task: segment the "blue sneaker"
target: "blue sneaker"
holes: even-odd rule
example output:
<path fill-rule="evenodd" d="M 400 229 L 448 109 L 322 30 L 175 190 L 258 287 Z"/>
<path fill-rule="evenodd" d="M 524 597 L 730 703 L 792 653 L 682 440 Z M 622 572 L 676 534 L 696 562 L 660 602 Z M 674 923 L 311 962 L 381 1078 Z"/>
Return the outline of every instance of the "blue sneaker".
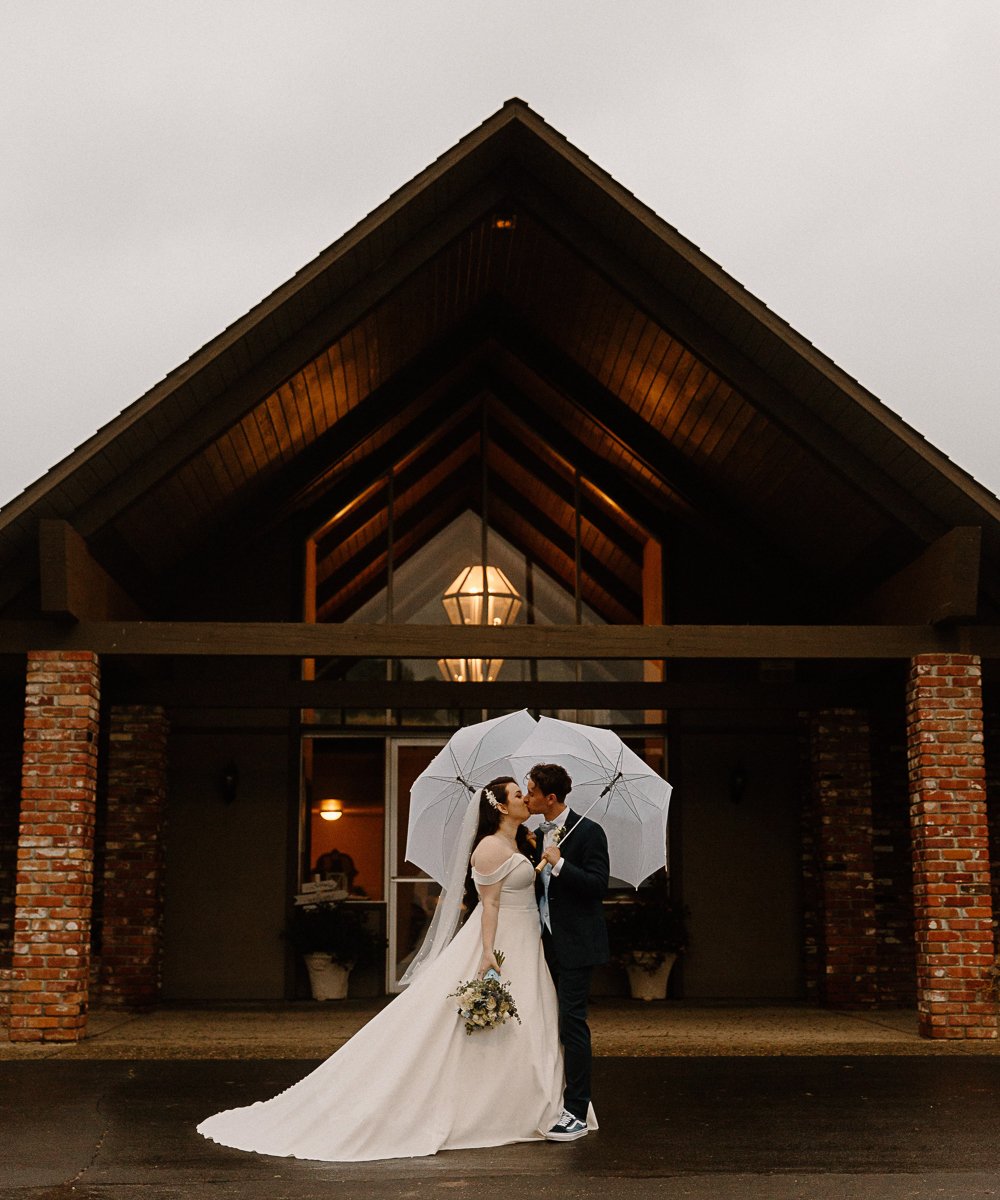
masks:
<path fill-rule="evenodd" d="M 588 1134 L 588 1126 L 564 1108 L 562 1115 L 554 1126 L 544 1134 L 546 1140 L 561 1141 L 574 1141 Z"/>

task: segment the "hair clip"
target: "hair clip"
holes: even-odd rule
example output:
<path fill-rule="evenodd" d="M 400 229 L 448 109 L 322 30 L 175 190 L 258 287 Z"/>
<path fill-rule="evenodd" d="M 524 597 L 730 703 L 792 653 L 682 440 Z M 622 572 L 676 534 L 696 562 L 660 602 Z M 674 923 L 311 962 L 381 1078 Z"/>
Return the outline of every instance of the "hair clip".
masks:
<path fill-rule="evenodd" d="M 488 789 L 484 789 L 485 796 L 489 804 L 495 809 L 499 809 L 500 805 L 493 792 Z"/>

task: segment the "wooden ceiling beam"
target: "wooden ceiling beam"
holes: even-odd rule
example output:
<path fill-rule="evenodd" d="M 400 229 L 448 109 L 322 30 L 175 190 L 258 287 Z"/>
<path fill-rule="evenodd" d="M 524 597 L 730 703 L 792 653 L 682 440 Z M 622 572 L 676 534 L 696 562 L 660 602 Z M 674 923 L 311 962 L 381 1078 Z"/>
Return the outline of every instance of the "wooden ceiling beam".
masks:
<path fill-rule="evenodd" d="M 546 445 L 538 438 L 529 436 L 524 426 L 505 420 L 505 410 L 497 405 L 498 419 L 491 422 L 490 437 L 501 452 L 526 470 L 564 503 L 573 506 L 575 502 L 573 480 L 567 478 L 555 463 L 545 461 Z M 589 495 L 590 503 L 586 505 L 585 519 L 605 537 L 621 547 L 626 555 L 636 561 L 641 561 L 644 542 L 635 537 L 635 523 L 628 518 L 623 509 L 618 512 L 604 502 L 602 490 L 596 488 L 596 494 Z"/>
<path fill-rule="evenodd" d="M 280 471 L 254 497 L 246 499 L 237 518 L 229 522 L 192 555 L 173 569 L 180 576 L 195 572 L 206 554 L 211 557 L 250 543 L 290 520 L 304 537 L 363 489 L 362 477 L 368 476 L 368 482 L 394 465 L 426 437 L 426 431 L 455 417 L 455 408 L 473 398 L 467 380 L 469 369 L 468 355 L 477 353 L 478 339 L 464 327 L 442 342 L 426 349 L 413 362 L 372 393 Z M 404 422 L 388 443 L 336 478 L 334 469 L 349 456 L 359 453 L 391 416 Z"/>
<path fill-rule="evenodd" d="M 478 422 L 471 416 L 453 430 L 450 437 L 440 440 L 429 439 L 422 452 L 396 480 L 396 534 L 399 539 L 407 533 L 410 524 L 436 505 L 451 499 L 448 483 L 441 484 L 429 496 L 421 497 L 415 514 L 408 513 L 407 491 L 432 472 L 441 458 L 459 447 L 478 432 Z M 625 620 L 638 614 L 638 607 L 616 602 L 610 609 L 603 597 L 616 597 L 623 587 L 620 576 L 607 569 L 597 556 L 584 548 L 582 555 L 583 578 L 587 601 L 608 620 Z M 502 496 L 495 491 L 491 498 L 491 524 L 496 525 L 492 517 L 503 512 L 506 504 L 538 532 L 572 564 L 574 557 L 573 537 L 547 515 L 544 503 L 527 508 L 515 492 Z M 321 566 L 318 602 L 326 613 L 336 602 L 336 592 L 349 581 L 370 568 L 372 562 L 384 556 L 384 542 L 379 539 L 371 539 L 355 553 L 341 561 L 325 580 Z M 353 510 L 347 520 L 333 527 L 330 534 L 341 545 L 347 543 L 367 525 L 379 519 L 385 505 L 385 495 L 377 493 Z M 555 559 L 541 561 L 572 593 L 575 581 L 565 578 Z M 468 506 L 477 512 L 479 507 L 473 480 L 465 480 L 461 489 L 468 497 Z M 538 482 L 543 491 L 549 488 L 542 476 Z M 498 530 L 518 541 L 507 527 Z M 641 561 L 641 547 L 635 547 L 636 561 Z"/>
<path fill-rule="evenodd" d="M 42 519 L 39 523 L 39 609 L 44 614 L 78 620 L 141 619 L 144 614 L 125 589 L 93 557 L 85 540 L 68 522 L 58 519 Z"/>
<path fill-rule="evenodd" d="M 441 422 L 453 417 L 455 407 L 467 403 L 475 392 L 468 380 L 481 355 L 479 331 L 465 322 L 446 337 L 428 347 L 335 424 L 292 462 L 282 478 L 274 480 L 268 504 L 273 515 L 267 527 L 275 528 L 291 516 L 313 506 L 336 480 L 337 467 L 348 457 L 362 452 L 373 436 L 392 420 L 404 420 L 411 448 L 422 443 L 436 421 Z M 423 430 L 415 439 L 413 430 Z"/>
<path fill-rule="evenodd" d="M 490 176 L 469 191 L 360 281 L 229 386 L 224 387 L 171 434 L 157 441 L 155 449 L 79 510 L 73 522 L 84 537 L 94 533 L 244 417 L 257 404 L 346 332 L 360 317 L 432 259 L 446 245 L 491 211 L 504 196 L 503 182 Z M 120 432 L 113 421 L 105 433 L 108 438 Z M 99 434 L 92 448 L 95 452 L 104 446 Z"/>
<path fill-rule="evenodd" d="M 516 485 L 526 477 L 519 463 L 509 460 L 504 452 L 500 461 L 506 465 L 505 479 L 513 483 L 514 487 L 494 490 L 490 499 L 491 525 L 493 512 L 498 505 L 535 530 L 546 541 L 550 541 L 572 563 L 575 558 L 575 511 L 572 494 L 567 500 L 552 492 L 543 481 L 533 476 L 527 477 L 538 492 L 529 493 Z M 616 566 L 610 566 L 597 548 L 586 545 L 588 529 L 597 527 L 584 516 L 581 521 L 581 564 L 584 581 L 589 577 L 597 583 L 598 588 L 614 595 L 629 585 Z M 604 535 L 604 541 L 632 563 L 637 579 L 641 571 L 643 548 L 624 538 L 617 540 L 613 534 Z M 555 515 L 556 507 L 567 506 L 568 526 Z M 630 611 L 626 605 L 622 610 L 621 619 L 626 620 Z M 620 619 L 604 614 L 610 620 Z M 637 615 L 637 608 L 630 615 Z"/>
<path fill-rule="evenodd" d="M 515 517 L 527 523 L 571 565 L 569 573 L 559 567 L 553 558 L 545 560 L 533 555 L 534 560 L 551 573 L 561 582 L 571 596 L 575 594 L 575 582 L 572 571 L 575 558 L 575 539 L 537 507 L 527 513 L 509 497 L 491 499 L 491 519 L 496 514 L 498 532 L 505 532 L 517 544 L 519 543 L 504 511 L 509 510 Z M 616 622 L 627 622 L 630 617 L 637 619 L 640 614 L 639 595 L 633 592 L 634 606 L 615 600 L 612 608 L 603 597 L 615 598 L 627 585 L 589 552 L 581 552 L 581 588 L 583 600 L 604 618 Z"/>
<path fill-rule="evenodd" d="M 372 484 L 423 445 L 465 418 L 469 408 L 477 399 L 476 388 L 464 378 L 427 409 L 416 403 L 405 424 L 381 446 L 353 465 L 301 510 L 288 505 L 283 518 L 289 525 L 289 536 L 304 540 L 340 510 L 351 503 Z M 172 571 L 173 590 L 183 593 L 202 569 L 204 562 L 246 546 L 252 546 L 264 533 L 271 532 L 278 519 L 272 506 L 260 501 L 253 504 L 239 521 L 222 529 L 199 552 Z M 378 410 L 372 410 L 371 417 L 378 422 Z"/>
<path fill-rule="evenodd" d="M 528 703 L 536 709 L 594 708 L 594 682 L 498 680 L 486 683 L 453 683 L 442 680 L 268 680 L 262 684 L 243 678 L 237 683 L 214 677 L 189 681 L 137 681 L 122 688 L 123 702 L 153 704 L 190 709 L 312 709 L 317 723 L 322 723 L 322 713 L 315 710 L 340 708 L 365 709 L 515 709 Z M 616 710 L 794 711 L 859 703 L 858 688 L 849 684 L 765 684 L 677 682 L 609 682 L 600 683 L 601 708 Z M 864 703 L 872 703 L 871 681 L 865 681 Z M 878 698 L 891 703 L 892 693 Z"/>
<path fill-rule="evenodd" d="M 618 441 L 636 459 L 675 490 L 713 527 L 719 540 L 728 544 L 750 542 L 769 558 L 793 565 L 792 550 L 775 542 L 772 535 L 747 518 L 747 510 L 735 497 L 728 499 L 709 486 L 702 472 L 647 422 L 593 376 L 505 305 L 497 317 L 498 332 L 507 350 L 544 383 L 585 415 L 604 435 Z M 803 566 L 795 561 L 794 568 L 801 573 Z"/>
<path fill-rule="evenodd" d="M 408 493 L 441 464 L 464 447 L 465 453 L 462 461 L 474 452 L 473 439 L 478 439 L 480 423 L 474 410 L 470 408 L 464 414 L 463 418 L 452 426 L 437 427 L 432 435 L 422 442 L 417 453 L 412 455 L 406 467 L 393 473 L 394 508 L 397 518 L 402 516 L 411 505 Z M 343 519 L 329 524 L 317 538 L 317 553 L 319 558 L 326 557 L 325 544 L 331 539 L 340 544 L 357 535 L 367 525 L 377 518 L 386 507 L 386 497 L 380 489 L 350 509 Z M 386 476 L 375 476 L 377 480 Z"/>
<path fill-rule="evenodd" d="M 441 531 L 465 509 L 478 512 L 477 480 L 473 479 L 462 489 L 441 487 L 439 497 L 446 507 L 432 510 L 428 501 L 423 501 L 410 518 L 396 526 L 395 558 L 397 569 L 413 553 L 418 551 L 423 544 L 413 536 L 418 525 L 423 534 L 430 537 Z M 387 558 L 384 543 L 373 541 L 337 567 L 333 585 L 323 583 L 320 615 L 325 620 L 333 620 L 340 612 L 351 613 L 385 585 L 381 577 L 339 602 L 339 589 L 344 588 Z M 584 600 L 608 621 L 627 620 L 632 613 L 627 605 L 617 603 L 610 608 L 604 598 L 621 592 L 621 579 L 604 569 L 598 561 L 588 556 L 584 565 Z M 573 563 L 573 547 L 567 536 L 534 509 L 528 516 L 523 510 L 495 499 L 491 503 L 491 528 L 511 542 L 523 553 L 527 552 L 505 515 L 509 508 L 538 529 L 540 521 L 545 524 L 545 537 L 554 549 L 559 548 L 561 560 Z M 575 582 L 553 555 L 538 559 L 540 565 L 572 594 Z"/>
<path fill-rule="evenodd" d="M 681 301 L 663 282 L 648 275 L 640 265 L 624 254 L 561 199 L 553 195 L 533 175 L 520 172 L 516 192 L 548 231 L 617 286 L 632 303 L 690 350 L 788 436 L 874 502 L 888 516 L 908 528 L 927 543 L 946 531 L 940 519 L 929 512 L 912 492 L 895 482 L 889 474 L 751 359 Z"/>
<path fill-rule="evenodd" d="M 397 540 L 402 540 L 438 510 L 446 507 L 452 512 L 457 505 L 460 511 L 472 504 L 479 478 L 478 471 L 468 470 L 468 462 L 464 470 L 451 474 L 426 495 L 418 506 L 414 506 L 396 519 L 394 535 Z M 386 544 L 373 540 L 360 552 L 339 565 L 317 588 L 317 613 L 324 613 L 351 579 L 368 569 L 373 563 L 386 556 Z"/>
<path fill-rule="evenodd" d="M 415 524 L 401 534 L 397 531 L 394 546 L 394 560 L 396 569 L 400 568 L 430 540 L 439 534 L 469 506 L 469 498 L 457 491 L 449 504 L 428 512 Z M 364 569 L 367 574 L 358 587 L 334 597 L 320 615 L 324 621 L 333 622 L 349 619 L 354 612 L 386 587 L 387 554 L 385 550 L 368 556 Z"/>
<path fill-rule="evenodd" d="M 978 614 L 980 574 L 982 555 L 982 528 L 976 527 L 956 527 L 931 544 L 915 559 L 883 583 L 855 607 L 851 616 L 860 620 L 939 624 L 960 620 L 974 620 Z"/>
<path fill-rule="evenodd" d="M 679 514 L 641 480 L 611 468 L 604 458 L 579 440 L 573 432 L 565 428 L 548 410 L 542 394 L 529 395 L 524 388 L 507 377 L 500 367 L 488 376 L 488 386 L 514 419 L 531 437 L 555 446 L 562 457 L 570 459 L 585 477 L 590 479 L 625 509 L 636 522 L 659 538 Z"/>
<path fill-rule="evenodd" d="M 421 454 L 441 436 L 466 423 L 478 400 L 477 389 L 471 381 L 463 380 L 431 408 L 422 411 L 420 419 L 408 423 L 379 448 L 373 450 L 343 473 L 328 491 L 323 493 L 308 507 L 294 514 L 290 527 L 301 536 L 309 536 L 315 531 L 320 533 L 332 517 L 356 499 L 371 484 L 399 469 L 400 465 Z"/>
<path fill-rule="evenodd" d="M 768 540 L 762 545 L 748 534 L 740 538 L 740 527 L 734 517 L 735 529 L 710 518 L 696 507 L 670 505 L 666 498 L 649 487 L 640 476 L 610 467 L 606 461 L 549 413 L 553 394 L 565 400 L 549 383 L 534 376 L 531 364 L 525 363 L 515 384 L 501 366 L 497 367 L 489 385 L 516 420 L 535 435 L 558 447 L 561 455 L 571 458 L 584 476 L 590 479 L 665 546 L 683 524 L 691 528 L 697 537 L 725 556 L 742 579 L 766 589 L 782 586 L 781 580 L 794 582 L 797 593 L 803 589 L 803 573 L 787 553 L 774 549 Z M 819 583 L 809 578 L 808 587 L 811 594 L 822 594 Z M 506 351 L 501 351 L 500 360 L 511 357 Z"/>
<path fill-rule="evenodd" d="M 1000 626 L 974 626 L 942 629 L 926 625 L 880 626 L 823 625 L 507 626 L 317 624 L 290 622 L 80 622 L 68 627 L 57 622 L 11 620 L 0 624 L 0 654 L 20 654 L 33 650 L 87 650 L 102 655 L 297 657 L 391 658 L 490 657 L 553 659 L 740 659 L 745 658 L 849 660 L 907 659 L 919 654 L 960 652 L 1000 658 Z"/>

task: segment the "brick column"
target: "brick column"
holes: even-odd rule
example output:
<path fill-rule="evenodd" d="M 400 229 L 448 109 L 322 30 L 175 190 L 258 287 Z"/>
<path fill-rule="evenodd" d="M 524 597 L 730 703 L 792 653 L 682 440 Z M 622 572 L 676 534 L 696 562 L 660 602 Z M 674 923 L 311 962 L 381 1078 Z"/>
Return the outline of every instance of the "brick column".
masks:
<path fill-rule="evenodd" d="M 852 708 L 815 712 L 810 719 L 810 764 L 814 839 L 812 892 L 816 908 L 814 919 L 820 1000 L 834 1007 L 869 1007 L 877 1001 L 877 950 L 874 881 L 870 730 L 866 715 Z"/>
<path fill-rule="evenodd" d="M 11 967 L 15 903 L 16 867 L 21 776 L 20 745 L 15 730 L 3 724 L 0 728 L 0 1030 L 4 1039 L 9 1023 L 10 986 L 12 977 Z"/>
<path fill-rule="evenodd" d="M 914 956 L 912 849 L 908 794 L 908 769 L 905 713 L 898 704 L 892 709 L 872 712 L 872 784 L 873 858 L 875 881 L 875 909 L 877 928 L 878 1003 L 881 1007 L 916 1008 L 916 970 Z"/>
<path fill-rule="evenodd" d="M 18 852 L 9 1036 L 11 1041 L 74 1041 L 83 1036 L 87 1021 L 99 706 L 99 663 L 93 652 L 32 652 L 28 656 L 22 768 L 22 793 Z"/>
<path fill-rule="evenodd" d="M 986 776 L 985 780 L 989 831 L 992 888 L 991 897 L 994 913 L 1000 915 L 1000 711 L 995 697 L 992 704 L 986 702 L 984 706 L 984 747 Z"/>
<path fill-rule="evenodd" d="M 103 901 L 103 933 L 100 966 L 101 1002 L 138 1008 L 153 1003 L 159 996 L 162 911 L 163 829 L 166 782 L 167 721 L 163 709 L 155 706 L 114 706 L 110 709 L 107 778 L 107 805 Z"/>
<path fill-rule="evenodd" d="M 911 815 L 913 839 L 918 1008 L 921 1035 L 933 1038 L 996 1038 L 997 1032 L 996 1006 L 986 993 L 985 975 L 994 958 L 985 782 L 980 660 L 974 655 L 920 655 L 912 660 L 907 703 Z"/>

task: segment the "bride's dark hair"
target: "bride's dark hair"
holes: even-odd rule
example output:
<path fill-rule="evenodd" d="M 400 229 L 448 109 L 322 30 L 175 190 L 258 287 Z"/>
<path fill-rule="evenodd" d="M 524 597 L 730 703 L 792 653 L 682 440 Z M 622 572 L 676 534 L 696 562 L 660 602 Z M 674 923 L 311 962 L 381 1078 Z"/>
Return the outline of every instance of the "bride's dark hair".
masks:
<path fill-rule="evenodd" d="M 513 777 L 505 776 L 491 780 L 481 791 L 479 801 L 479 815 L 477 828 L 473 839 L 472 850 L 487 836 L 496 833 L 500 826 L 503 815 L 494 804 L 507 805 L 507 784 L 517 782 Z M 470 861 L 465 888 L 465 907 L 470 911 L 478 901 L 478 895 L 472 881 Z M 517 829 L 515 836 L 517 848 L 521 853 L 530 856 L 530 844 L 528 832 L 522 823 Z M 491 803 L 491 796 L 495 803 Z"/>

